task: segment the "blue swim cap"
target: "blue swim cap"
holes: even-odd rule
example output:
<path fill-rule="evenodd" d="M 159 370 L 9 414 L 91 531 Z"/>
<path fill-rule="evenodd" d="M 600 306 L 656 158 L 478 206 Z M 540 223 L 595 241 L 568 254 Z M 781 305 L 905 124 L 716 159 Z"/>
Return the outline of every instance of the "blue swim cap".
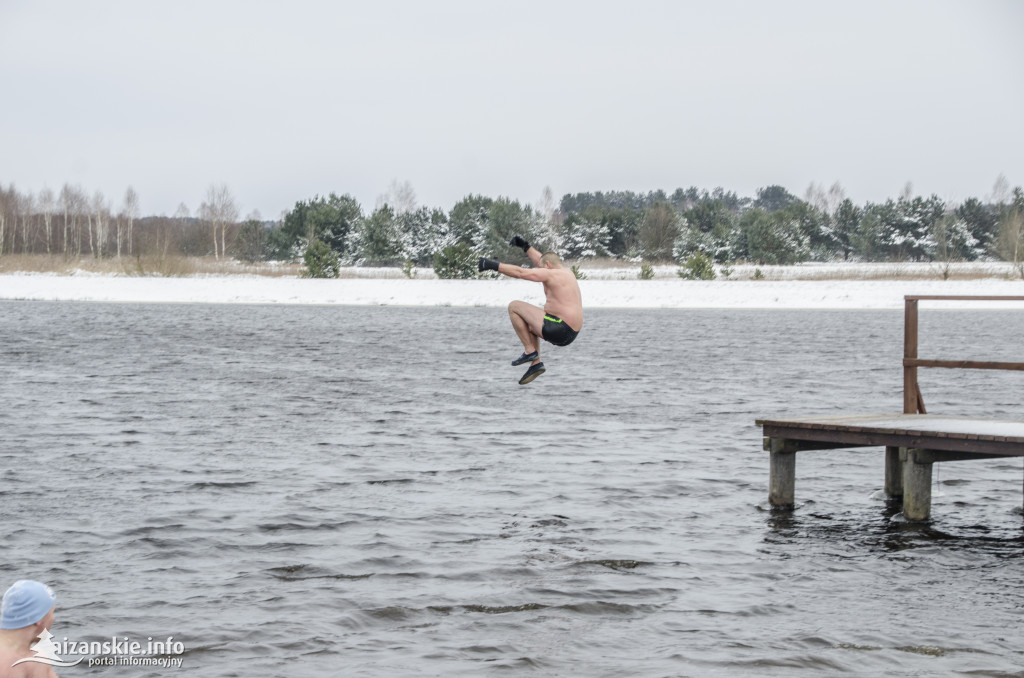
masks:
<path fill-rule="evenodd" d="M 34 624 L 42 620 L 55 605 L 56 596 L 51 588 L 37 581 L 29 580 L 19 580 L 12 585 L 3 596 L 0 612 L 0 629 L 10 630 L 23 628 Z"/>

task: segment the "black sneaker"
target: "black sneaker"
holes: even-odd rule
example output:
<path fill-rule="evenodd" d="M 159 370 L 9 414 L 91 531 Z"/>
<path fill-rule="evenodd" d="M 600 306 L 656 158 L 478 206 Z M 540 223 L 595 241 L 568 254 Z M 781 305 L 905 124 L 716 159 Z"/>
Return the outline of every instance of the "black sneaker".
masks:
<path fill-rule="evenodd" d="M 534 351 L 529 354 L 524 353 L 518 358 L 511 363 L 512 366 L 517 366 L 527 362 L 531 362 L 535 360 L 539 357 L 538 352 Z"/>
<path fill-rule="evenodd" d="M 532 364 L 519 381 L 519 385 L 526 385 L 545 372 L 545 368 L 543 363 Z"/>

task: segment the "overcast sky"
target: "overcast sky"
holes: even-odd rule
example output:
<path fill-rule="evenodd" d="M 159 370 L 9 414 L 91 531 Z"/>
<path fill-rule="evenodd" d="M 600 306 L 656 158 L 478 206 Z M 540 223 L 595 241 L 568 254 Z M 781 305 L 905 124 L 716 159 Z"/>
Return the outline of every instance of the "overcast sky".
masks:
<path fill-rule="evenodd" d="M 659 2 L 642 0 L 437 1 L 56 1 L 0 0 L 0 183 L 26 191 L 77 183 L 90 194 L 100 189 L 117 208 L 129 184 L 137 190 L 144 214 L 173 214 L 181 202 L 195 212 L 210 183 L 227 183 L 242 211 L 276 219 L 297 201 L 332 192 L 355 195 L 367 213 L 395 181 L 412 184 L 418 203 L 447 210 L 470 193 L 537 203 L 546 185 L 556 194 L 592 191 L 723 187 L 751 197 L 759 187 L 778 183 L 802 197 L 809 183 L 840 184 L 857 204 L 898 196 L 909 180 L 916 194 L 986 198 L 1000 173 L 1014 186 L 1024 183 L 1024 2 L 1013 0 Z"/>

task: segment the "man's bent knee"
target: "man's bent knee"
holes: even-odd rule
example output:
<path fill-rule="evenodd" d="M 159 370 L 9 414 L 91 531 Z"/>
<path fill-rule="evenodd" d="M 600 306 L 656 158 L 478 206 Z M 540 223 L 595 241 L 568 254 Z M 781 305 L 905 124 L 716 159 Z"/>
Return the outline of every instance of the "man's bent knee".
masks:
<path fill-rule="evenodd" d="M 530 316 L 529 310 L 533 307 L 529 304 L 520 300 L 516 300 L 509 303 L 508 308 L 509 315 L 515 314 L 526 319 Z"/>

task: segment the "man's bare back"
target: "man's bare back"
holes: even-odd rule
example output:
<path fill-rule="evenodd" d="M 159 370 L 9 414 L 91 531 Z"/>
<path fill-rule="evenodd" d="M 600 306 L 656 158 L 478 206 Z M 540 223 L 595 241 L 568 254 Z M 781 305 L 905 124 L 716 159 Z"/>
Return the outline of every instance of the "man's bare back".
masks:
<path fill-rule="evenodd" d="M 50 666 L 42 663 L 30 661 L 16 664 L 19 660 L 34 657 L 36 653 L 27 649 L 0 647 L 0 678 L 56 678 L 56 674 Z"/>
<path fill-rule="evenodd" d="M 561 318 L 578 333 L 582 329 L 583 319 L 582 299 L 580 289 L 574 273 L 570 270 L 562 269 L 552 269 L 543 284 L 546 300 L 544 308 L 545 312 Z"/>

